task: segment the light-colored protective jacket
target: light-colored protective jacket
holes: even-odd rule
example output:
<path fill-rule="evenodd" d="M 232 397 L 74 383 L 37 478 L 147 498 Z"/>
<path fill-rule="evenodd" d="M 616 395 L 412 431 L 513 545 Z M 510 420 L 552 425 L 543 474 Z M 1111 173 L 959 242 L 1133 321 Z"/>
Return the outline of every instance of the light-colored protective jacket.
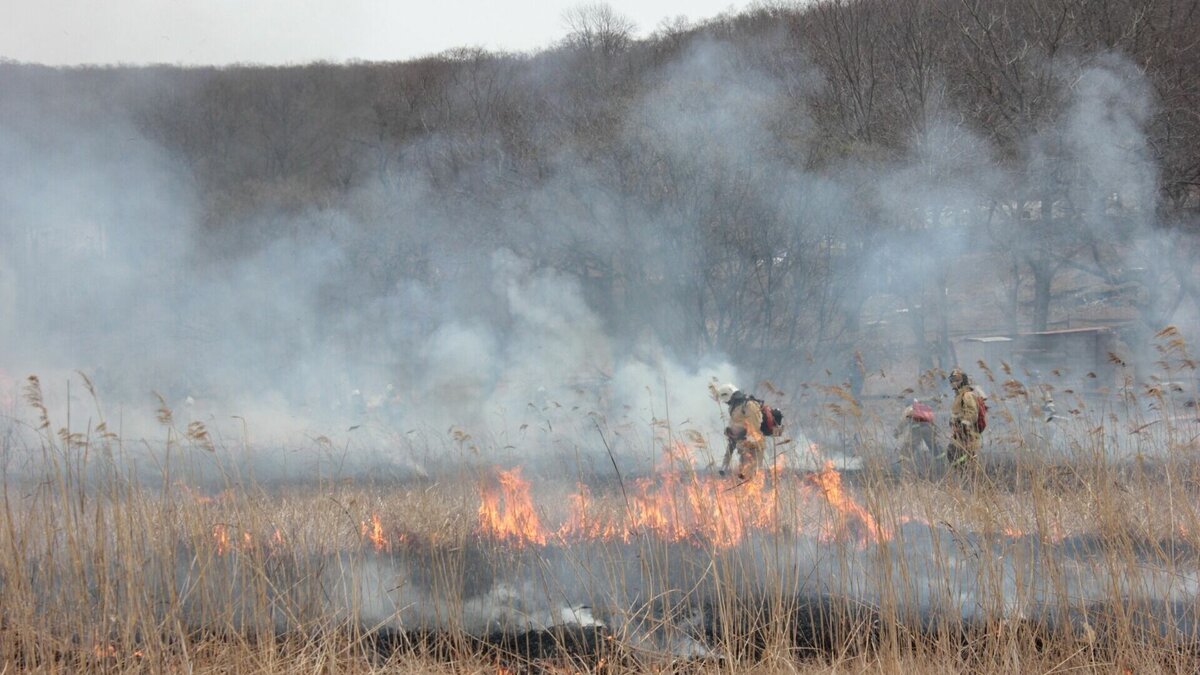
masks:
<path fill-rule="evenodd" d="M 969 455 L 973 456 L 978 452 L 980 445 L 980 434 L 976 426 L 979 411 L 977 393 L 969 386 L 963 386 L 957 392 L 951 408 L 951 429 L 953 442 Z"/>
<path fill-rule="evenodd" d="M 761 430 L 763 414 L 760 404 L 752 400 L 747 400 L 730 407 L 730 430 L 736 441 L 730 445 L 723 461 L 722 470 L 728 470 L 732 452 L 736 448 L 739 455 L 739 479 L 748 479 L 753 476 L 762 460 L 765 446 L 765 440 Z"/>
<path fill-rule="evenodd" d="M 731 408 L 730 415 L 731 426 L 738 432 L 744 429 L 746 433 L 743 439 L 738 442 L 739 448 L 752 446 L 761 448 L 764 440 L 761 431 L 763 416 L 760 404 L 752 400 L 748 400 Z"/>

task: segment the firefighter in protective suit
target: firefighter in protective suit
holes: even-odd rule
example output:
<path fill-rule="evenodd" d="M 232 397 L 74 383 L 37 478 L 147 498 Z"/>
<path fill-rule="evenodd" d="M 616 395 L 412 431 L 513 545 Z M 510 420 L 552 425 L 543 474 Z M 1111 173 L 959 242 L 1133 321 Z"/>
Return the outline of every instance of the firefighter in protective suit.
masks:
<path fill-rule="evenodd" d="M 951 440 L 947 449 L 947 460 L 951 466 L 960 466 L 968 463 L 975 464 L 978 459 L 981 437 L 977 425 L 979 414 L 979 393 L 972 387 L 966 374 L 960 368 L 954 368 L 949 377 L 949 382 L 956 394 L 951 409 Z"/>
<path fill-rule="evenodd" d="M 763 412 L 759 403 L 739 390 L 734 385 L 726 383 L 716 388 L 717 399 L 729 407 L 729 424 L 725 429 L 727 448 L 719 474 L 725 475 L 729 468 L 733 451 L 737 450 L 739 455 L 738 478 L 743 481 L 753 477 L 762 461 L 765 447 L 765 441 L 761 429 L 763 421 Z"/>

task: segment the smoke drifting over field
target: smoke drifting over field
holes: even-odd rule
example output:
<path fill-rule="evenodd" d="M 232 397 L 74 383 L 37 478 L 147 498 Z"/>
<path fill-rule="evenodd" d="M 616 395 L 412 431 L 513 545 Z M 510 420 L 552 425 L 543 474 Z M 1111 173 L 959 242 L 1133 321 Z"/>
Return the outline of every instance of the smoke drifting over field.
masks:
<path fill-rule="evenodd" d="M 239 213 L 234 203 L 216 219 L 196 166 L 180 159 L 178 148 L 146 134 L 145 109 L 169 86 L 171 73 L 146 73 L 107 106 L 84 112 L 57 105 L 83 92 L 37 87 L 38 72 L 24 86 L 37 96 L 7 98 L 0 132 L 1 197 L 9 246 L 0 258 L 3 366 L 13 379 L 41 373 L 56 426 L 66 423 L 65 382 L 77 368 L 95 380 L 105 417 L 136 437 L 160 434 L 152 391 L 160 392 L 180 422 L 201 420 L 228 443 L 248 429 L 253 442 L 288 444 L 322 437 L 363 450 L 419 444 L 419 439 L 476 447 L 483 461 L 573 452 L 584 438 L 594 449 L 596 427 L 629 431 L 617 450 L 658 451 L 645 430 L 657 419 L 700 431 L 719 446 L 720 411 L 707 392 L 713 378 L 753 389 L 762 379 L 843 381 L 866 300 L 901 309 L 965 283 L 959 264 L 993 236 L 1019 260 L 1056 246 L 1075 251 L 1095 235 L 1138 241 L 1104 263 L 1108 269 L 1146 268 L 1164 245 L 1150 233 L 1158 195 L 1144 130 L 1154 105 L 1144 77 L 1117 55 L 1093 59 L 1063 91 L 1063 112 L 1026 138 L 1021 156 L 1005 158 L 956 117 L 953 100 L 933 98 L 902 153 L 876 161 L 835 160 L 807 170 L 784 154 L 829 152 L 808 102 L 837 84 L 837 78 L 793 51 L 782 65 L 773 51 L 701 39 L 648 75 L 622 118 L 597 120 L 620 153 L 603 156 L 583 142 L 556 147 L 537 185 L 513 181 L 484 161 L 431 177 L 403 159 L 474 152 L 463 144 L 502 141 L 450 130 L 379 149 L 363 144 L 353 166 L 371 166 L 381 153 L 402 161 L 308 207 Z M 990 226 L 997 212 L 1012 207 L 1006 192 L 1031 193 L 1053 173 L 1080 216 L 1030 237 Z M 479 65 L 480 72 L 551 99 L 570 99 L 558 61 L 543 56 L 518 64 Z M 71 389 L 73 423 L 97 415 L 77 380 Z M 466 84 L 448 91 L 451 106 L 472 106 Z M 1147 298 L 1149 309 L 1173 301 L 1173 292 Z M 1132 208 L 1119 217 L 1111 216 L 1114 200 Z M 1011 261 L 998 257 L 986 266 L 1002 269 Z M 939 312 L 958 313 L 943 297 Z M 892 338 L 910 327 L 886 326 Z"/>
<path fill-rule="evenodd" d="M 64 382 L 78 368 L 92 378 L 112 427 L 120 405 L 126 432 L 156 436 L 153 392 L 161 392 L 180 420 L 197 419 L 233 435 L 242 424 L 229 416 L 244 416 L 253 436 L 267 443 L 295 440 L 297 432 L 331 435 L 364 422 L 363 405 L 393 430 L 443 434 L 451 425 L 498 443 L 548 448 L 559 424 L 574 430 L 592 425 L 588 414 L 645 421 L 668 414 L 707 430 L 722 426 L 706 387 L 711 379 L 735 380 L 737 371 L 717 352 L 682 366 L 647 337 L 621 336 L 620 344 L 586 302 L 575 277 L 533 266 L 537 245 L 523 255 L 465 237 L 439 206 L 444 197 L 426 189 L 392 195 L 376 190 L 355 193 L 335 208 L 293 215 L 271 214 L 262 220 L 294 220 L 295 236 L 264 242 L 246 253 L 214 258 L 196 208 L 197 197 L 185 169 L 118 115 L 79 125 L 68 113 L 26 109 L 23 116 L 7 116 L 0 140 L 0 161 L 13 178 L 0 189 L 16 242 L 5 258 L 7 307 L 20 321 L 6 324 L 4 369 L 15 378 L 40 372 L 56 424 L 65 424 Z M 402 233 L 385 245 L 428 247 L 432 278 L 403 280 L 384 295 L 359 293 L 365 271 L 355 261 L 360 238 L 393 227 Z M 77 376 L 71 390 L 76 420 L 96 413 Z M 367 222 L 355 211 L 359 203 L 386 209 L 398 219 Z M 497 229 L 525 228 L 504 215 L 475 211 L 473 221 L 497 217 Z M 396 401 L 382 403 L 391 384 Z M 583 229 L 604 237 L 605 226 Z"/>
<path fill-rule="evenodd" d="M 298 643 L 327 669 L 354 671 L 362 634 L 439 632 L 450 644 L 497 633 L 597 628 L 616 652 L 731 658 L 778 630 L 780 663 L 793 664 L 811 630 L 846 629 L 820 648 L 839 657 L 875 636 L 892 669 L 926 645 L 954 671 L 991 659 L 1010 671 L 1113 667 L 1129 656 L 1194 671 L 1200 547 L 1194 408 L 1172 407 L 1175 388 L 1197 400 L 1187 342 L 1199 293 L 1191 165 L 1163 149 L 1188 131 L 1195 109 L 1154 54 L 1027 48 L 1044 22 L 1007 3 L 995 21 L 978 21 L 976 3 L 860 1 L 762 12 L 634 42 L 601 7 L 563 44 L 531 56 L 463 51 L 414 63 L 265 69 L 56 71 L 0 62 L 0 407 L 1 658 L 18 655 L 32 668 L 129 647 L 171 664 L 231 637 L 271 658 Z M 904 399 L 947 394 L 943 372 L 960 364 L 990 393 L 986 458 L 949 468 L 942 457 L 905 452 Z M 1112 353 L 1069 353 L 1035 377 L 1032 356 L 984 364 L 955 351 L 962 335 L 1036 332 L 1078 318 L 1125 322 Z M 788 439 L 771 439 L 764 467 L 750 478 L 719 475 L 725 410 L 709 396 L 712 382 L 734 382 L 786 411 Z M 26 374 L 38 374 L 46 409 L 14 399 Z M 936 440 L 945 448 L 946 400 L 937 401 Z M 1058 419 L 1048 419 L 1040 384 L 1059 398 Z M 1149 8 L 1128 21 L 1150 27 L 1163 19 Z"/>

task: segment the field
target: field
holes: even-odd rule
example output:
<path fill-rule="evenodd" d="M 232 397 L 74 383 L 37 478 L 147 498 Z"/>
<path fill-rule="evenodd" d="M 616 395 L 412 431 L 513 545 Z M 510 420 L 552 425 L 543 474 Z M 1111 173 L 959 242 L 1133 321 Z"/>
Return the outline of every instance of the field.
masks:
<path fill-rule="evenodd" d="M 1194 410 L 1154 387 L 1127 391 L 1122 404 L 1075 406 L 1053 435 L 1027 414 L 1028 396 L 1011 386 L 992 394 L 993 420 L 984 464 L 975 470 L 913 467 L 894 447 L 889 424 L 867 409 L 827 406 L 817 414 L 854 438 L 854 462 L 833 462 L 833 435 L 776 444 L 774 462 L 746 483 L 719 477 L 705 462 L 704 437 L 657 428 L 643 472 L 585 472 L 577 465 L 489 466 L 447 440 L 448 463 L 420 478 L 316 476 L 300 481 L 259 481 L 199 424 L 179 429 L 166 406 L 160 411 L 166 442 L 134 447 L 103 426 L 56 434 L 33 381 L 27 402 L 45 424 L 29 443 L 11 434 L 4 450 L 4 511 L 0 523 L 0 646 L 5 672 L 880 672 L 1194 672 L 1199 665 L 1196 612 L 1200 535 Z M 590 450 L 607 460 L 607 438 L 600 433 Z"/>

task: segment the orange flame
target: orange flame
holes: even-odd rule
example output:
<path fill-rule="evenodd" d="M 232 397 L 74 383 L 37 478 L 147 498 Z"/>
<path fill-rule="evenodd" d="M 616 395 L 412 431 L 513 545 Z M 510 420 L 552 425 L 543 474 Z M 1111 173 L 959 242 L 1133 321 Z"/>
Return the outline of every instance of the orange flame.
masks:
<path fill-rule="evenodd" d="M 388 548 L 390 543 L 384 534 L 383 528 L 380 517 L 377 513 L 372 513 L 370 524 L 365 521 L 361 522 L 361 535 L 370 540 L 376 551 L 382 552 Z M 276 534 L 279 534 L 277 529 Z"/>
<path fill-rule="evenodd" d="M 835 541 L 851 530 L 856 531 L 860 546 L 873 542 L 891 539 L 891 533 L 888 529 L 880 526 L 869 512 L 846 494 L 842 486 L 841 475 L 834 466 L 833 462 L 826 460 L 822 471 L 814 475 L 812 479 L 822 491 L 828 502 L 838 511 L 839 515 L 835 523 L 827 523 L 822 526 L 821 537 L 822 541 Z"/>
<path fill-rule="evenodd" d="M 227 502 L 232 500 L 234 496 L 232 492 L 228 489 L 223 490 L 216 495 L 210 496 L 193 489 L 181 481 L 176 481 L 176 486 L 196 504 L 204 506 L 210 506 L 222 502 Z"/>
<path fill-rule="evenodd" d="M 223 524 L 217 524 L 212 527 L 212 535 L 216 546 L 217 554 L 222 555 L 226 554 L 231 548 L 229 535 L 227 527 Z"/>
<path fill-rule="evenodd" d="M 609 541 L 614 539 L 623 538 L 623 534 L 611 517 L 595 511 L 590 491 L 586 485 L 578 484 L 577 493 L 569 496 L 569 518 L 557 531 L 557 535 L 560 539 L 593 540 Z"/>
<path fill-rule="evenodd" d="M 769 468 L 768 471 L 772 480 L 776 482 L 782 478 L 786 467 L 786 456 L 781 454 L 776 457 Z"/>
<path fill-rule="evenodd" d="M 217 555 L 224 555 L 235 549 L 235 538 L 231 536 L 228 526 L 222 522 L 212 526 L 211 533 Z M 254 547 L 254 536 L 248 531 L 242 531 L 240 538 L 236 538 L 236 547 L 244 551 L 251 551 Z M 276 552 L 276 543 L 282 544 L 282 538 L 276 542 L 271 542 L 271 552 Z M 275 534 L 278 535 L 278 529 Z"/>
<path fill-rule="evenodd" d="M 519 468 L 498 472 L 496 480 L 481 483 L 477 533 L 486 538 L 521 546 L 546 544 L 552 537 L 564 542 L 593 540 L 629 542 L 644 535 L 667 541 L 687 541 L 719 549 L 739 546 L 754 532 L 803 534 L 798 510 L 782 508 L 776 487 L 785 479 L 783 457 L 777 458 L 766 472 L 758 472 L 752 479 L 737 484 L 712 476 L 695 474 L 691 450 L 679 442 L 667 447 L 656 475 L 632 481 L 618 506 L 597 504 L 587 486 L 579 485 L 575 493 L 567 497 L 567 516 L 558 528 L 545 528 L 530 493 L 530 484 L 521 477 Z M 822 471 L 808 479 L 837 514 L 835 522 L 822 524 L 816 533 L 824 541 L 853 537 L 860 546 L 891 539 L 892 533 L 849 496 L 833 463 L 826 461 Z"/>
<path fill-rule="evenodd" d="M 481 488 L 481 504 L 478 510 L 480 533 L 501 542 L 509 542 L 519 545 L 531 544 L 544 545 L 547 540 L 547 533 L 543 528 L 529 492 L 529 483 L 521 478 L 519 467 L 507 471 L 503 471 L 498 474 L 499 490 L 494 485 L 484 484 Z"/>
<path fill-rule="evenodd" d="M 766 478 L 762 476 L 734 486 L 724 480 L 692 475 L 685 479 L 677 473 L 671 472 L 633 482 L 624 512 L 618 515 L 596 512 L 590 493 L 585 486 L 580 486 L 578 493 L 570 497 L 570 516 L 557 534 L 563 540 L 618 540 L 627 542 L 643 534 L 669 541 L 691 540 L 719 548 L 731 547 L 740 544 L 751 529 L 778 530 L 776 492 L 766 487 Z"/>
<path fill-rule="evenodd" d="M 117 657 L 119 653 L 115 645 L 111 644 L 97 644 L 93 646 L 93 654 L 98 659 L 112 659 Z M 144 652 L 139 649 L 135 649 L 129 654 L 135 658 L 140 658 L 144 656 Z"/>
<path fill-rule="evenodd" d="M 115 646 L 111 644 L 106 645 L 95 645 L 93 648 L 93 652 L 96 658 L 115 658 L 117 655 L 117 651 Z"/>

